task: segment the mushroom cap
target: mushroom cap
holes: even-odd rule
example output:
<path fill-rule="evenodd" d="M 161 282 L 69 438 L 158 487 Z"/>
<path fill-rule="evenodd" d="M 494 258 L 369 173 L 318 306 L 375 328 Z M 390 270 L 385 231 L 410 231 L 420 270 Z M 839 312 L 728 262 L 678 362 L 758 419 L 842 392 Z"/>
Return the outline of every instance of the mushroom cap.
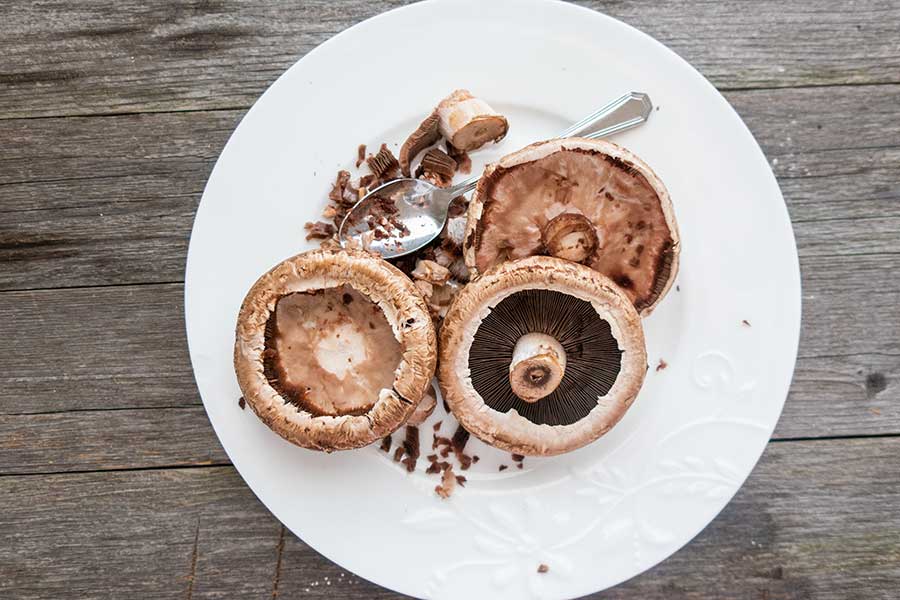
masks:
<path fill-rule="evenodd" d="M 469 205 L 464 250 L 467 267 L 476 274 L 502 261 L 547 253 L 541 238 L 544 227 L 559 214 L 570 213 L 583 215 L 594 224 L 599 242 L 583 263 L 609 277 L 623 289 L 643 316 L 649 315 L 671 287 L 677 273 L 680 246 L 678 229 L 670 197 L 664 185 L 646 163 L 626 149 L 608 141 L 568 138 L 535 143 L 505 157 L 486 168 Z"/>
<path fill-rule="evenodd" d="M 468 285 L 457 295 L 444 320 L 440 333 L 439 383 L 444 397 L 453 413 L 465 428 L 487 443 L 512 452 L 527 455 L 555 455 L 582 447 L 609 431 L 621 418 L 632 403 L 641 387 L 647 370 L 647 359 L 640 317 L 629 298 L 609 278 L 585 266 L 552 257 L 535 256 L 499 264 Z M 504 300 L 532 290 L 558 292 L 585 302 L 597 317 L 608 324 L 608 332 L 621 354 L 618 371 L 606 393 L 590 400 L 587 413 L 571 423 L 555 425 L 533 422 L 514 407 L 502 413 L 488 405 L 473 383 L 473 343 L 482 324 Z M 554 394 L 562 394 L 558 400 L 568 401 L 564 387 L 566 377 L 597 377 L 599 373 L 586 372 L 575 364 L 575 358 L 570 356 L 563 384 Z M 497 385 L 509 385 L 499 379 Z"/>
<path fill-rule="evenodd" d="M 263 422 L 288 441 L 307 448 L 328 451 L 362 447 L 393 432 L 413 414 L 428 388 L 436 367 L 436 334 L 430 315 L 413 284 L 400 270 L 383 260 L 361 251 L 319 249 L 299 254 L 281 262 L 259 278 L 246 295 L 238 316 L 234 354 L 234 363 L 238 381 L 246 401 Z M 309 293 L 347 285 L 377 305 L 399 343 L 400 359 L 394 373 L 391 387 L 372 391 L 373 399 L 364 411 L 352 411 L 348 414 L 316 414 L 289 401 L 275 389 L 266 374 L 265 362 L 267 325 L 280 299 L 298 292 Z"/>

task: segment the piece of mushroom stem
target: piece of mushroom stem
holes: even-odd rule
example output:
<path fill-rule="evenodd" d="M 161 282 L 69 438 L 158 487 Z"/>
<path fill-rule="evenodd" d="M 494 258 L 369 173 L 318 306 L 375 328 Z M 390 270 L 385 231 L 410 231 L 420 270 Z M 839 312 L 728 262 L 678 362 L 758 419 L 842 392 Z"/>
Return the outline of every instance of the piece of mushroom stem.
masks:
<path fill-rule="evenodd" d="M 511 388 L 515 395 L 529 403 L 536 402 L 552 393 L 561 382 L 565 371 L 566 357 L 564 348 L 554 337 L 541 333 L 528 333 L 519 338 L 514 348 L 509 374 Z"/>

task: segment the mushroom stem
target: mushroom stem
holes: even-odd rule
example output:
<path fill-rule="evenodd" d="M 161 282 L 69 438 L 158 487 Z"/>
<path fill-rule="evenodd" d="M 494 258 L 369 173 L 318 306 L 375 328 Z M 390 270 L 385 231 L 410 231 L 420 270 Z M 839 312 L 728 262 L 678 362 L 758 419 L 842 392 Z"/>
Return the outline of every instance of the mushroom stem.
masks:
<path fill-rule="evenodd" d="M 458 150 L 468 152 L 479 148 L 490 141 L 497 142 L 507 134 L 508 123 L 506 118 L 492 109 L 489 105 L 466 90 L 455 90 L 452 94 L 440 102 L 436 110 L 439 120 L 440 133 Z"/>
<path fill-rule="evenodd" d="M 560 343 L 551 336 L 541 333 L 530 333 L 520 337 L 515 346 L 509 372 L 510 383 L 513 391 L 518 397 L 527 402 L 535 402 L 551 394 L 561 382 L 565 371 L 566 361 L 565 351 Z"/>

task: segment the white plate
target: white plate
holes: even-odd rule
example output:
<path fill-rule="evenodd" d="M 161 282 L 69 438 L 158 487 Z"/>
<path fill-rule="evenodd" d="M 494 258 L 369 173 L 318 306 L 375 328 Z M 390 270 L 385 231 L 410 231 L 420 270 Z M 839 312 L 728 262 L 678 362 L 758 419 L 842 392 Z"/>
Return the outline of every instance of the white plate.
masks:
<path fill-rule="evenodd" d="M 760 455 L 779 417 L 792 374 L 800 326 L 799 267 L 789 218 L 778 187 L 763 154 L 736 113 L 701 75 L 661 44 L 616 20 L 573 5 L 533 0 L 484 1 L 429 1 L 388 12 L 345 31 L 307 55 L 277 80 L 248 113 L 227 144 L 208 182 L 193 228 L 186 275 L 186 319 L 193 369 L 208 415 L 231 460 L 261 501 L 293 532 L 332 561 L 375 583 L 410 595 L 429 598 L 571 598 L 613 586 L 653 566 L 683 546 L 715 517 L 744 481 Z M 645 126 L 614 138 L 645 159 L 669 187 L 680 226 L 683 246 L 679 284 L 645 323 L 651 371 L 634 407 L 608 435 L 578 452 L 550 459 L 525 459 L 525 469 L 496 470 L 509 457 L 472 439 L 468 450 L 482 458 L 468 473 L 468 485 L 445 502 L 434 495 L 435 478 L 419 470 L 410 476 L 375 447 L 329 455 L 302 450 L 282 440 L 236 403 L 240 394 L 232 369 L 233 328 L 240 302 L 253 281 L 276 262 L 312 245 L 303 241 L 303 223 L 318 218 L 336 169 L 351 166 L 357 144 L 400 143 L 436 101 L 455 87 L 467 87 L 510 118 L 510 135 L 499 145 L 474 155 L 475 167 L 532 141 L 548 137 L 609 100 L 631 90 L 648 92 L 659 109 Z M 443 421 L 445 436 L 456 425 L 437 408 Z M 653 369 L 661 357 L 670 365 L 663 371 Z"/>

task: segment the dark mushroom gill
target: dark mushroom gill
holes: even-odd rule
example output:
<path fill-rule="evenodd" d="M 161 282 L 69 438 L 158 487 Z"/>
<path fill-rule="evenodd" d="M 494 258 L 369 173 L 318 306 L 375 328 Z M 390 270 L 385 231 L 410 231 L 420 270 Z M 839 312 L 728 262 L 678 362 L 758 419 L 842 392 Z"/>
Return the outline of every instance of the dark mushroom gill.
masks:
<path fill-rule="evenodd" d="M 482 322 L 475 334 L 469 354 L 469 367 L 474 388 L 488 406 L 502 413 L 514 408 L 521 415 L 536 424 L 567 425 L 575 423 L 587 416 L 597 404 L 598 397 L 606 395 L 612 387 L 620 371 L 622 353 L 607 321 L 600 317 L 590 303 L 561 292 L 545 290 L 526 290 L 515 293 L 501 301 Z M 514 394 L 509 382 L 509 367 L 516 342 L 522 335 L 535 332 L 545 333 L 557 339 L 566 351 L 566 371 L 560 386 L 548 396 L 534 403 L 525 402 Z"/>

